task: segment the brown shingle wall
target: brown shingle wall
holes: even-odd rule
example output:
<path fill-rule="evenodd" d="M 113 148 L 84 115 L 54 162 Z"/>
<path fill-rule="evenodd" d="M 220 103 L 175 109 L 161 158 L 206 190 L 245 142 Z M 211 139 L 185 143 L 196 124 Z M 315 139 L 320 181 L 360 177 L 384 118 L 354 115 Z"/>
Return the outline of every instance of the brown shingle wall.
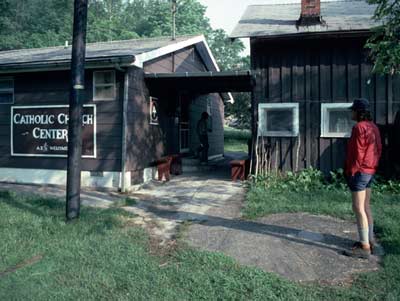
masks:
<path fill-rule="evenodd" d="M 113 101 L 93 101 L 92 89 L 93 77 L 93 71 L 87 70 L 85 76 L 85 89 L 84 104 L 96 104 L 97 114 L 97 159 L 82 159 L 82 170 L 93 171 L 119 171 L 121 166 L 121 112 L 120 108 L 122 104 L 123 90 L 123 73 L 116 71 L 117 91 L 117 98 Z M 51 72 L 42 72 L 19 74 L 12 74 L 7 75 L 14 78 L 15 106 L 56 105 L 65 105 L 69 103 L 69 88 L 70 72 L 66 71 L 53 71 Z M 19 168 L 60 169 L 66 169 L 66 159 L 62 158 L 16 157 L 11 157 L 10 134 L 10 111 L 11 105 L 4 104 L 0 106 L 0 167 Z"/>
<path fill-rule="evenodd" d="M 153 162 L 165 154 L 165 145 L 162 127 L 164 119 L 161 111 L 160 113 L 161 125 L 150 125 L 149 120 L 149 99 L 150 95 L 144 81 L 144 74 L 142 69 L 134 68 L 129 69 L 129 98 L 128 107 L 127 130 L 127 171 L 135 171 L 135 174 L 141 174 L 137 172 L 147 167 Z"/>

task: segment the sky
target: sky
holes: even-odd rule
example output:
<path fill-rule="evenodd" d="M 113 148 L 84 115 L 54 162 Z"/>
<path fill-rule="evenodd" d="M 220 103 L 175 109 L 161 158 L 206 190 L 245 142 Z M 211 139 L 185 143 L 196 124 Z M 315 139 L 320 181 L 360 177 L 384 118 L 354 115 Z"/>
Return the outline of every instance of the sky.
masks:
<path fill-rule="evenodd" d="M 225 30 L 229 34 L 231 33 L 245 11 L 248 5 L 261 4 L 289 3 L 299 3 L 300 5 L 301 0 L 200 0 L 198 1 L 207 7 L 206 15 L 210 20 L 211 25 L 213 29 L 217 29 L 221 28 Z M 246 46 L 246 49 L 243 55 L 249 55 L 249 39 L 242 39 Z"/>

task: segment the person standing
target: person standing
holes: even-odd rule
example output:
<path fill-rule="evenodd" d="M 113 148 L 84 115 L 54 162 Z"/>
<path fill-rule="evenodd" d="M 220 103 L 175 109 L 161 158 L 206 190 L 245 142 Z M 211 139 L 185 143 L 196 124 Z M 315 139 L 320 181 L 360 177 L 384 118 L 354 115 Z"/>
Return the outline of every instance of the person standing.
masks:
<path fill-rule="evenodd" d="M 208 128 L 208 123 L 209 115 L 206 111 L 201 114 L 201 119 L 198 121 L 196 130 L 200 141 L 200 146 L 198 150 L 201 164 L 202 163 L 207 163 L 208 161 L 208 153 L 209 147 L 208 136 L 208 132 L 212 132 Z"/>
<path fill-rule="evenodd" d="M 353 127 L 351 137 L 348 144 L 345 169 L 349 188 L 352 194 L 352 207 L 356 217 L 360 241 L 354 244 L 353 248 L 349 251 L 345 251 L 345 255 L 353 257 L 364 258 L 368 258 L 371 252 L 375 253 L 373 249 L 378 248 L 374 235 L 374 222 L 370 206 L 371 194 L 371 186 L 375 174 L 377 170 L 382 150 L 381 137 L 378 127 L 373 123 L 369 107 L 369 103 L 367 99 L 360 98 L 354 100 L 351 108 L 352 112 L 352 119 L 357 122 Z"/>

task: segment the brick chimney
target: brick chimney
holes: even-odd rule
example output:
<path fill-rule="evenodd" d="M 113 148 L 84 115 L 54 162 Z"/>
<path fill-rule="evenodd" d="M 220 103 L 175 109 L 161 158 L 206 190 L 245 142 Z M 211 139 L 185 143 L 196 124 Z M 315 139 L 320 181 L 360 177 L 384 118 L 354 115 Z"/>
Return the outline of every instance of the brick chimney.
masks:
<path fill-rule="evenodd" d="M 320 4 L 320 0 L 302 0 L 301 3 L 301 18 L 313 18 L 317 17 L 319 18 L 321 14 Z"/>
<path fill-rule="evenodd" d="M 325 25 L 325 23 L 322 18 L 321 15 L 321 5 L 320 0 L 302 0 L 301 3 L 301 14 L 299 19 L 296 23 L 297 27 L 303 26 L 324 25 Z"/>

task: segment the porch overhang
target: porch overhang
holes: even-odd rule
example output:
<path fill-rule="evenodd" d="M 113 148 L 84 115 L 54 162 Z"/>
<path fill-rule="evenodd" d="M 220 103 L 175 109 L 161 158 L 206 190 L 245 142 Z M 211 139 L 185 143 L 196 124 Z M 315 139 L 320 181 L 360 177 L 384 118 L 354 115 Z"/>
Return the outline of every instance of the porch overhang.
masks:
<path fill-rule="evenodd" d="M 146 82 L 151 89 L 161 90 L 165 89 L 203 94 L 214 93 L 220 93 L 222 94 L 229 93 L 229 97 L 223 96 L 224 100 L 229 100 L 230 96 L 230 92 L 251 92 L 253 84 L 253 76 L 251 71 L 222 71 L 220 72 L 211 71 L 207 72 L 191 72 L 169 73 L 149 73 L 145 74 Z"/>

